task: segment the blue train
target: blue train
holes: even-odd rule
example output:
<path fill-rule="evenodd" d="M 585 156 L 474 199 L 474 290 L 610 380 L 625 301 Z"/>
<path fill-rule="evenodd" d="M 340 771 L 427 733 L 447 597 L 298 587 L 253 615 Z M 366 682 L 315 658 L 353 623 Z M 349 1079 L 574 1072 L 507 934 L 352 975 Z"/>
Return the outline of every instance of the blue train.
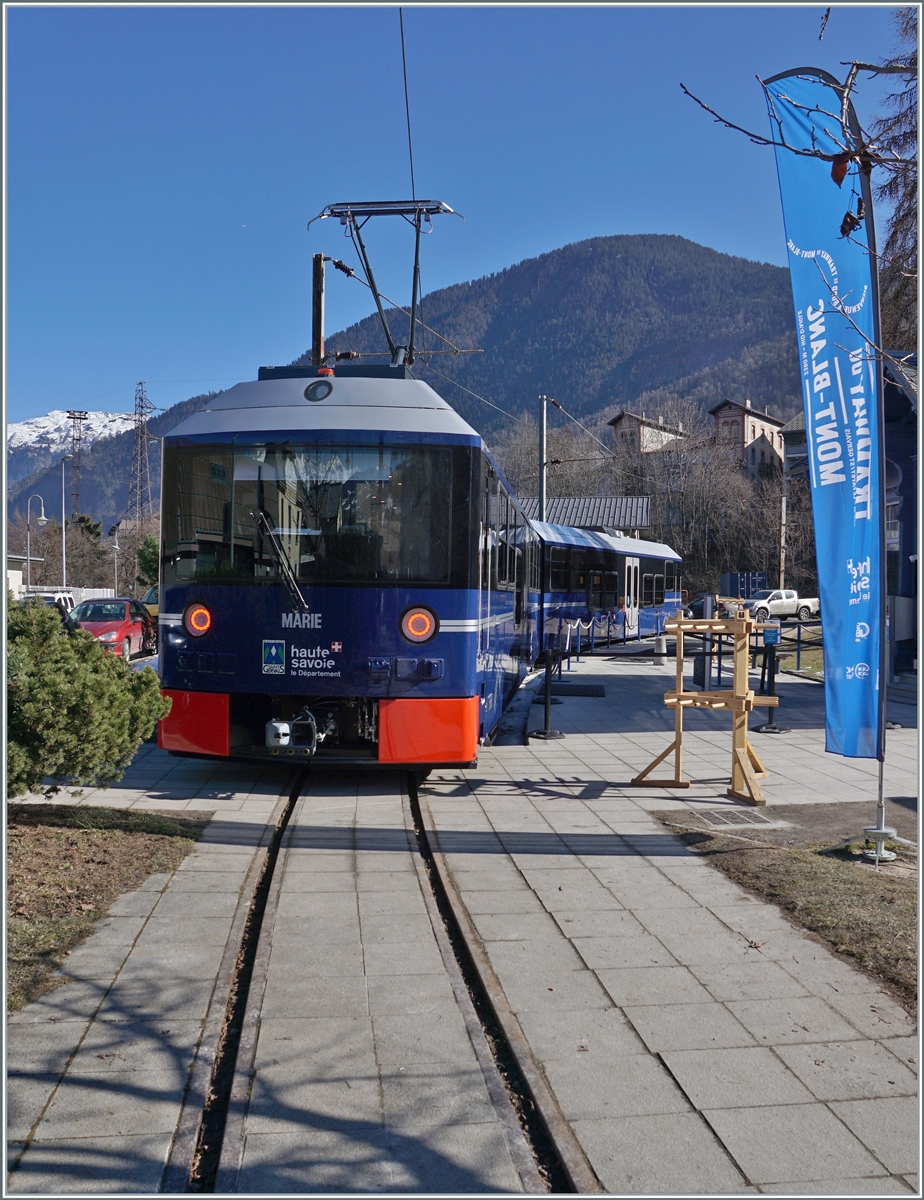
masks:
<path fill-rule="evenodd" d="M 348 366 L 331 369 L 261 368 L 259 380 L 231 387 L 163 439 L 159 674 L 173 708 L 159 726 L 159 745 L 175 753 L 264 759 L 289 756 L 329 763 L 424 766 L 471 764 L 547 639 L 580 621 L 617 640 L 653 633 L 681 604 L 680 558 L 665 545 L 528 521 L 479 434 L 407 367 Z"/>

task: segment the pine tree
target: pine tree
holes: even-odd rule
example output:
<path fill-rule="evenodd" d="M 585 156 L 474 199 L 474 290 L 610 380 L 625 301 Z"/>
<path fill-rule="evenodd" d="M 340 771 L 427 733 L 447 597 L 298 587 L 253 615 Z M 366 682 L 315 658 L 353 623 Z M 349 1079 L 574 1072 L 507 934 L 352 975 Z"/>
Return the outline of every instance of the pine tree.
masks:
<path fill-rule="evenodd" d="M 41 603 L 14 603 L 10 597 L 8 608 L 8 716 L 7 735 L 8 797 L 50 786 L 81 784 L 106 786 L 120 779 L 142 741 L 151 736 L 157 721 L 169 712 L 170 701 L 161 696 L 157 674 L 149 667 L 133 672 L 126 663 L 105 651 L 86 631 L 65 632 L 56 610 Z"/>

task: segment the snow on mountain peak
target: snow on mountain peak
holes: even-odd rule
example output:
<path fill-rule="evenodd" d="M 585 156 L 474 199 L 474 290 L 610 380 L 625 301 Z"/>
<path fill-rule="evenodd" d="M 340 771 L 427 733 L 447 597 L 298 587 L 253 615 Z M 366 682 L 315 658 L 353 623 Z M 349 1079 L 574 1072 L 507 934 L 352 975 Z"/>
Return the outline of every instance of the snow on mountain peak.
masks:
<path fill-rule="evenodd" d="M 45 416 L 30 418 L 21 422 L 9 424 L 7 428 L 8 453 L 28 447 L 46 449 L 53 455 L 69 451 L 71 446 L 72 423 L 65 410 L 54 410 Z M 88 412 L 86 420 L 82 422 L 82 447 L 88 447 L 101 438 L 113 436 L 132 429 L 134 420 L 133 413 Z"/>

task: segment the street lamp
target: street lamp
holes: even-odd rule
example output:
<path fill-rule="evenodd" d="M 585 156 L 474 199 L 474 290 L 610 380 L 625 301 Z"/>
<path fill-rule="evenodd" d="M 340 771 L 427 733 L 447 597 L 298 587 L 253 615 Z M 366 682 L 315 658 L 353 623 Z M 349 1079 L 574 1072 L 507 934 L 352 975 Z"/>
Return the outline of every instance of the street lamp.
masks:
<path fill-rule="evenodd" d="M 118 531 L 121 521 L 115 525 L 111 531 L 114 536 L 114 572 L 115 594 L 117 597 L 119 593 L 118 584 L 118 554 L 120 548 L 118 542 Z"/>
<path fill-rule="evenodd" d="M 31 501 L 36 498 L 39 499 L 41 508 L 40 514 L 37 518 L 37 524 L 41 527 L 48 523 L 44 511 L 44 506 L 43 499 L 39 494 L 34 494 L 29 496 L 27 503 L 27 591 L 31 591 Z"/>
<path fill-rule="evenodd" d="M 66 461 L 74 459 L 72 454 L 64 454 L 61 461 L 62 477 L 62 587 L 63 591 L 67 587 L 66 580 L 66 515 L 65 492 L 65 474 L 64 465 Z"/>

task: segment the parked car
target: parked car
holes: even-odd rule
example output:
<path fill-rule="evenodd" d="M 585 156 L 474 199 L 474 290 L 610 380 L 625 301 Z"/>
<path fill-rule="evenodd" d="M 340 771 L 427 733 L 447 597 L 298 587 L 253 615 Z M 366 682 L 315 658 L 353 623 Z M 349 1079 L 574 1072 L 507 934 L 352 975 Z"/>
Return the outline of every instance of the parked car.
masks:
<path fill-rule="evenodd" d="M 818 598 L 801 598 L 796 590 L 788 589 L 763 589 L 743 603 L 743 607 L 758 620 L 763 621 L 769 618 L 782 619 L 789 617 L 796 617 L 801 621 L 807 621 L 820 616 L 820 602 Z"/>
<path fill-rule="evenodd" d="M 40 599 L 46 604 L 58 607 L 63 607 L 68 613 L 74 610 L 75 604 L 74 597 L 70 592 L 63 590 L 49 590 L 45 591 L 33 591 L 28 594 L 27 599 Z"/>
<path fill-rule="evenodd" d="M 121 597 L 117 598 L 85 601 L 76 607 L 71 615 L 78 624 L 89 632 L 106 648 L 127 660 L 135 653 L 155 654 L 157 642 L 157 624 L 141 602 L 133 598 Z"/>
<path fill-rule="evenodd" d="M 154 584 L 142 598 L 141 602 L 145 605 L 149 613 L 156 621 L 159 614 L 159 592 L 158 585 Z"/>
<path fill-rule="evenodd" d="M 734 616 L 737 609 L 737 604 L 723 599 L 712 594 L 713 600 L 713 616 L 717 619 L 722 619 Z M 694 619 L 704 619 L 704 600 L 711 594 L 707 593 L 701 595 L 685 608 L 685 615 Z"/>

